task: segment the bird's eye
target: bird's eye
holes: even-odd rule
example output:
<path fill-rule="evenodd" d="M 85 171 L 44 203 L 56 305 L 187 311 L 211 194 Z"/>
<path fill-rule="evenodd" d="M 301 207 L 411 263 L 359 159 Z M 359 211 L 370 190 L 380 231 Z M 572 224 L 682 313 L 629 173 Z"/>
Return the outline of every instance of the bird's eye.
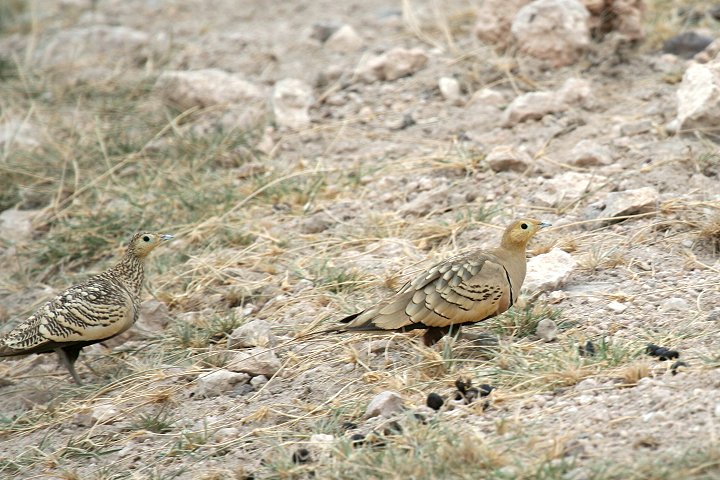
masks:
<path fill-rule="evenodd" d="M 528 229 L 528 225 L 526 223 L 522 223 L 521 226 L 522 229 Z"/>
<path fill-rule="evenodd" d="M 148 242 L 150 241 L 150 237 L 146 235 L 144 237 L 143 235 L 143 240 L 144 242 Z"/>

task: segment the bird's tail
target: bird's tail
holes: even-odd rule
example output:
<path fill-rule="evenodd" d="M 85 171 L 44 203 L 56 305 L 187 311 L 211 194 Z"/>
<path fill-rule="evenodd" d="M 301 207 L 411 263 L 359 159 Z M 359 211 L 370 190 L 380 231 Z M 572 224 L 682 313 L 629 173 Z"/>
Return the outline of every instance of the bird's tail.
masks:
<path fill-rule="evenodd" d="M 363 324 L 350 326 L 346 325 L 339 325 L 335 327 L 325 329 L 306 333 L 295 338 L 298 339 L 308 339 L 316 337 L 320 335 L 329 334 L 338 334 L 347 333 L 355 331 L 372 332 L 374 331 L 379 332 L 386 332 L 386 330 L 378 327 L 370 320 Z M 344 324 L 350 323 L 363 313 L 362 311 L 348 316 L 338 321 L 339 323 Z"/>
<path fill-rule="evenodd" d="M 357 331 L 370 332 L 374 331 L 381 332 L 388 330 L 381 328 L 374 324 L 374 318 L 370 318 L 364 322 L 356 325 L 352 325 L 342 326 L 335 329 L 341 332 L 348 332 Z M 339 320 L 340 323 L 351 323 L 366 311 L 361 311 L 356 313 Z"/>

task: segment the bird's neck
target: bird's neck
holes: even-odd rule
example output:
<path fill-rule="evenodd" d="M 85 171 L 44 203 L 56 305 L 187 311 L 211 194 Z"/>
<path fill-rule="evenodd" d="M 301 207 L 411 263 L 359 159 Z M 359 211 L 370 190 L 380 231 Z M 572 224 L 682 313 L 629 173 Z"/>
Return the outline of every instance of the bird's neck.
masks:
<path fill-rule="evenodd" d="M 111 268 L 109 272 L 112 277 L 120 281 L 127 290 L 136 296 L 140 295 L 142 284 L 144 277 L 144 258 L 140 258 L 131 252 L 127 252 L 118 264 Z"/>
<path fill-rule="evenodd" d="M 524 256 L 526 248 L 527 244 L 527 241 L 518 241 L 513 239 L 507 232 L 503 237 L 501 241 L 500 248 L 504 250 L 521 253 Z"/>
<path fill-rule="evenodd" d="M 521 283 L 524 279 L 526 274 L 527 265 L 525 244 L 519 245 L 516 244 L 506 245 L 504 241 L 499 249 L 495 250 L 496 255 L 506 262 L 505 264 L 510 275 Z"/>

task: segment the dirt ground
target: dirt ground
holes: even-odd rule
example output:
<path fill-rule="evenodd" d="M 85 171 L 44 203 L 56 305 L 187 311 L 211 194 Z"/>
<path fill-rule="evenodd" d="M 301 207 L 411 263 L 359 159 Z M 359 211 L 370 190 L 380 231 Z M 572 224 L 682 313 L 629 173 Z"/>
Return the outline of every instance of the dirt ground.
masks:
<path fill-rule="evenodd" d="M 623 46 L 596 41 L 575 65 L 552 69 L 510 47 L 502 52 L 475 39 L 473 28 L 481 2 L 286 1 L 68 0 L 55 2 L 0 0 L 0 210 L 17 212 L 0 223 L 0 331 L 5 332 L 62 289 L 112 265 L 133 232 L 142 229 L 176 234 L 173 242 L 154 252 L 149 261 L 141 325 L 117 339 L 85 349 L 77 365 L 85 385 L 75 386 L 52 354 L 0 361 L 0 478 L 122 479 L 333 478 L 720 479 L 720 156 L 713 136 L 696 130 L 671 134 L 666 127 L 677 115 L 676 90 L 689 61 L 660 53 L 660 41 L 688 27 L 691 10 L 705 12 L 704 2 L 647 1 L 645 42 Z M 532 216 L 554 223 L 530 243 L 529 258 L 560 248 L 571 255 L 573 268 L 555 287 L 526 292 L 513 311 L 466 330 L 483 335 L 480 340 L 449 339 L 425 348 L 414 334 L 374 335 L 351 334 L 302 337 L 389 295 L 422 267 L 473 248 L 494 246 L 504 225 L 517 216 Z M 172 106 L 156 83 L 162 72 L 212 69 L 234 73 L 258 88 L 252 100 L 235 105 Z M 590 82 L 583 99 L 524 122 L 504 124 L 509 103 L 529 91 L 560 91 L 569 78 Z M 428 62 L 412 74 L 391 80 L 363 81 L 356 72 L 369 58 L 397 47 L 423 49 Z M 312 88 L 309 123 L 298 129 L 282 125 L 269 100 L 277 81 L 294 77 Z M 655 189 L 656 199 L 619 219 L 607 219 L 608 196 L 647 187 Z M 268 321 L 273 335 L 252 347 L 227 347 L 233 330 L 254 320 Z M 367 404 L 384 390 L 398 393 L 403 405 L 385 416 L 366 417 Z M 332 47 L 318 36 L 350 24 L 363 42 L 356 48 Z M 492 393 L 470 402 L 453 400 L 460 377 L 493 387 Z M 573 151 L 580 141 L 591 141 L 607 158 L 595 164 L 577 163 Z M 487 160 L 495 147 L 512 148 L 522 166 L 496 167 Z M 548 317 L 558 325 L 558 338 L 548 342 L 536 336 L 536 323 Z M 645 353 L 648 342 L 678 351 L 680 359 L 660 360 Z M 437 87 L 441 77 L 456 79 L 459 98 L 449 100 Z M 246 373 L 232 367 L 246 353 L 263 359 Z M 425 405 L 432 391 L 446 400 L 437 413 Z M 698 26 L 716 35 L 719 22 L 702 16 Z M 229 372 L 224 384 L 208 384 L 217 371 Z M 221 84 L 202 94 L 221 95 Z"/>

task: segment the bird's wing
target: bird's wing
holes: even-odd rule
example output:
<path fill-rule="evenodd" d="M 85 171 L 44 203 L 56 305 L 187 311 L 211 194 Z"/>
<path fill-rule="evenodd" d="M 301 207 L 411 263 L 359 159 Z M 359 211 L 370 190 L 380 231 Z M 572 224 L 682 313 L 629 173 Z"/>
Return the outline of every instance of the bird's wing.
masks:
<path fill-rule="evenodd" d="M 347 330 L 387 330 L 435 327 L 442 327 L 483 320 L 506 310 L 513 303 L 512 290 L 508 273 L 498 258 L 490 254 L 476 254 L 455 258 L 435 265 L 402 288 L 397 294 L 374 307 L 350 319 Z"/>
<path fill-rule="evenodd" d="M 130 294 L 121 285 L 101 277 L 95 277 L 87 282 L 71 287 L 39 308 L 35 313 L 0 339 L 0 356 L 18 355 L 25 353 L 38 353 L 65 344 L 99 341 L 115 336 L 130 327 L 136 319 L 136 307 Z"/>

